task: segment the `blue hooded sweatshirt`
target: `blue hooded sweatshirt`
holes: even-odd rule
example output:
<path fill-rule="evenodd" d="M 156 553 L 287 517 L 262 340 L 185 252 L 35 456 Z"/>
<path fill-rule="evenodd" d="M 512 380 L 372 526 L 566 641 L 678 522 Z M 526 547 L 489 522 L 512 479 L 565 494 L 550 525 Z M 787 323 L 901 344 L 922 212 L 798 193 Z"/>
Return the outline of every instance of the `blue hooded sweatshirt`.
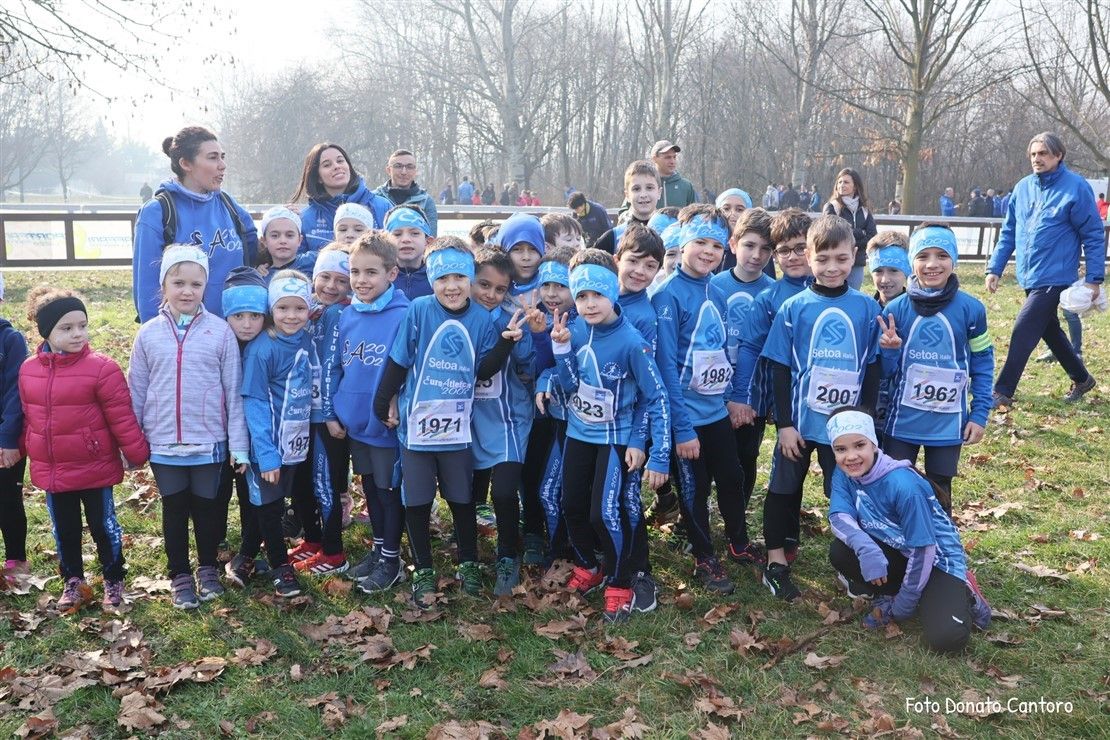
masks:
<path fill-rule="evenodd" d="M 294 465 L 306 460 L 308 450 L 312 393 L 310 360 L 312 353 L 311 336 L 303 329 L 292 335 L 277 334 L 273 336 L 270 331 L 264 331 L 248 344 L 243 361 L 242 393 L 244 410 L 251 441 L 251 461 L 262 473 L 287 465 Z"/>
<path fill-rule="evenodd" d="M 365 206 L 373 213 L 375 228 L 382 228 L 385 215 L 391 206 L 390 202 L 385 198 L 368 189 L 364 181 L 360 176 L 356 189 L 350 193 L 342 193 L 326 199 L 311 199 L 303 211 L 301 229 L 303 237 L 300 251 L 319 250 L 334 240 L 334 220 L 336 211 L 340 205 L 350 202 Z"/>
<path fill-rule="evenodd" d="M 398 445 L 396 432 L 384 426 L 372 412 L 373 400 L 390 352 L 410 303 L 404 293 L 391 287 L 376 300 L 368 304 L 359 303 L 356 299 L 339 314 L 337 352 L 324 361 L 333 370 L 325 375 L 325 383 L 333 388 L 325 392 L 325 397 L 331 399 L 331 404 L 325 403 L 325 415 L 329 412 L 343 424 L 351 438 L 368 445 L 396 449 Z"/>
<path fill-rule="evenodd" d="M 0 449 L 19 449 L 23 428 L 23 414 L 18 387 L 18 377 L 20 368 L 28 356 L 28 348 L 23 334 L 14 328 L 8 320 L 0 318 Z"/>
<path fill-rule="evenodd" d="M 1099 284 L 1104 280 L 1106 253 L 1104 228 L 1091 187 L 1083 177 L 1071 172 L 1062 161 L 1053 172 L 1028 175 L 1017 183 L 1008 204 L 998 242 L 990 259 L 987 273 L 1001 276 L 1010 257 L 1016 253 L 1016 268 L 1018 284 L 1025 290 L 1055 286 L 1071 286 L 1078 278 L 1078 267 L 1081 249 L 1085 260 L 1086 269 L 1085 282 Z"/>
<path fill-rule="evenodd" d="M 209 262 L 208 278 L 203 301 L 206 310 L 222 318 L 222 294 L 226 278 L 233 267 L 254 264 L 258 246 L 257 232 L 250 214 L 235 202 L 235 206 L 243 226 L 246 243 L 241 240 L 231 216 L 217 191 L 202 194 L 187 190 L 176 178 L 161 183 L 158 192 L 166 191 L 172 199 L 176 209 L 176 224 L 175 243 L 195 245 L 207 254 Z M 141 324 L 158 315 L 162 301 L 159 271 L 164 246 L 162 205 L 156 197 L 141 206 L 136 224 L 133 260 L 133 298 Z"/>
<path fill-rule="evenodd" d="M 427 275 L 426 266 L 422 263 L 419 267 L 409 270 L 399 267 L 397 278 L 393 282 L 394 287 L 403 291 L 410 302 L 424 296 L 433 295 L 433 290 Z"/>

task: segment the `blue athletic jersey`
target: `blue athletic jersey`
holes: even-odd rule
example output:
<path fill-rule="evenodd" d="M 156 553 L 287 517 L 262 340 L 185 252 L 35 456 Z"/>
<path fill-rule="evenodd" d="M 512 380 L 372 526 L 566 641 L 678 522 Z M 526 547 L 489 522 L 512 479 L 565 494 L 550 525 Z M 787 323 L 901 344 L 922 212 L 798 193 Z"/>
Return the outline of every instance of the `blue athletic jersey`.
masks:
<path fill-rule="evenodd" d="M 312 385 L 311 355 L 312 343 L 308 333 L 303 329 L 293 334 L 272 336 L 270 331 L 264 331 L 248 344 L 243 361 L 242 393 L 247 424 L 251 440 L 250 460 L 263 472 L 303 462 L 307 457 L 310 428 Z"/>
<path fill-rule="evenodd" d="M 532 397 L 534 353 L 531 333 L 525 331 L 521 340 L 517 342 L 499 372 L 488 380 L 476 382 L 473 410 L 471 420 L 475 469 L 488 469 L 501 462 L 523 462 L 535 409 Z M 512 317 L 511 313 L 498 307 L 489 312 L 497 336 L 506 328 Z"/>
<path fill-rule="evenodd" d="M 322 423 L 327 420 L 336 418 L 330 393 L 336 384 L 329 376 L 334 370 L 333 365 L 327 362 L 327 358 L 336 356 L 338 346 L 338 327 L 344 304 L 337 303 L 325 308 L 317 319 L 309 321 L 306 330 L 310 335 L 313 347 L 312 358 L 312 400 L 311 423 Z"/>
<path fill-rule="evenodd" d="M 618 303 L 621 308 L 621 313 L 632 326 L 637 329 L 654 354 L 656 348 L 657 328 L 656 313 L 646 289 L 635 293 L 623 293 L 618 296 Z"/>
<path fill-rule="evenodd" d="M 641 336 L 622 315 L 609 325 L 590 326 L 584 321 L 577 321 L 571 327 L 570 350 L 556 347 L 557 382 L 568 396 L 567 435 L 588 443 L 620 445 L 646 450 L 647 439 L 653 440 L 647 467 L 663 474 L 669 471 L 670 431 L 667 397 L 658 368 Z"/>
<path fill-rule="evenodd" d="M 532 334 L 535 351 L 535 393 L 545 392 L 551 395 L 547 404 L 548 415 L 564 422 L 567 418 L 567 398 L 556 378 L 557 373 L 550 338 L 550 332 L 553 321 L 551 316 L 547 316 L 547 329 L 543 332 Z M 572 308 L 567 315 L 567 328 L 572 328 L 577 319 L 577 311 Z M 536 408 L 536 416 L 540 415 Z"/>
<path fill-rule="evenodd" d="M 994 366 L 994 350 L 988 330 L 985 307 L 979 300 L 961 290 L 937 314 L 927 317 L 919 315 L 908 295 L 900 296 L 887 305 L 884 315 L 894 317 L 897 331 L 903 343 L 899 350 L 882 351 L 884 374 L 892 376 L 891 393 L 885 428 L 886 435 L 915 444 L 942 446 L 961 444 L 964 428 L 969 420 L 986 427 L 992 402 Z"/>
<path fill-rule="evenodd" d="M 460 312 L 447 311 L 434 296 L 424 296 L 411 303 L 390 352 L 390 359 L 409 370 L 399 398 L 400 423 L 398 429 L 399 443 L 414 451 L 453 451 L 465 449 L 471 444 L 471 416 L 477 367 L 482 357 L 494 347 L 497 337 L 489 312 L 471 300 Z"/>
<path fill-rule="evenodd" d="M 726 336 L 724 319 L 726 303 L 723 293 L 711 284 L 709 277 L 696 278 L 689 275 L 679 266 L 651 298 L 657 317 L 656 358 L 670 399 L 671 419 L 676 443 L 689 442 L 696 437 L 693 427 L 706 425 L 726 417 L 725 394 L 730 388 L 734 372 L 726 354 Z"/>
<path fill-rule="evenodd" d="M 741 331 L 746 321 L 746 317 L 757 295 L 774 285 L 776 281 L 762 272 L 755 281 L 744 282 L 739 279 L 733 270 L 727 270 L 712 277 L 711 284 L 720 290 L 726 298 L 726 314 L 725 319 L 727 334 L 727 356 L 735 368 L 738 359 Z"/>
<path fill-rule="evenodd" d="M 402 291 L 391 286 L 378 300 L 370 304 L 352 304 L 341 312 L 338 326 L 337 351 L 326 363 L 333 369 L 325 375 L 325 382 L 334 384 L 334 390 L 326 393 L 332 399 L 331 408 L 351 439 L 376 447 L 396 448 L 398 444 L 396 431 L 388 428 L 372 413 L 373 399 L 381 379 L 389 353 L 398 334 L 410 302 Z"/>
<path fill-rule="evenodd" d="M 812 277 L 794 278 L 784 276 L 756 295 L 739 328 L 737 355 L 735 365 L 736 377 L 733 385 L 734 391 L 727 400 L 750 405 L 758 415 L 765 416 L 773 407 L 773 389 L 769 365 L 760 356 L 778 310 L 787 299 L 801 292 L 812 282 Z"/>
<path fill-rule="evenodd" d="M 787 300 L 776 315 L 761 355 L 768 360 L 789 366 L 792 372 L 791 401 L 793 420 L 803 439 L 828 445 L 826 425 L 829 416 L 837 407 L 858 404 L 866 367 L 877 358 L 880 331 L 876 320 L 881 310 L 874 299 L 853 289 L 837 297 L 822 296 L 810 288 Z"/>
<path fill-rule="evenodd" d="M 914 548 L 936 545 L 935 567 L 963 581 L 966 573 L 966 557 L 956 529 L 936 498 L 931 484 L 910 467 L 898 467 L 874 482 L 866 484 L 848 476 L 839 468 L 833 473 L 828 516 L 843 512 L 858 521 L 861 529 L 889 546 L 905 553 Z"/>

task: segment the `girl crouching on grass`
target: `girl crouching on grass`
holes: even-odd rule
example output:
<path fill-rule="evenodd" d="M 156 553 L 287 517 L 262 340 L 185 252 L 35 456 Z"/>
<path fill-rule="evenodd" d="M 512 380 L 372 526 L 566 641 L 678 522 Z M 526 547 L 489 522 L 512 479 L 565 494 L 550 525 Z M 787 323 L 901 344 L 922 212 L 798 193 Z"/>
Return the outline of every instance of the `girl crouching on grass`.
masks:
<path fill-rule="evenodd" d="M 208 258 L 202 250 L 190 245 L 172 245 L 163 252 L 159 278 L 165 300 L 158 315 L 141 325 L 134 344 L 129 369 L 133 408 L 151 445 L 151 468 L 161 495 L 163 536 L 172 586 L 172 603 L 175 608 L 192 609 L 223 594 L 218 565 L 218 544 L 224 529 L 218 519 L 227 512 L 218 496 L 223 466 L 227 464 L 229 452 L 238 465 L 246 465 L 249 445 L 240 395 L 241 373 L 240 358 L 236 335 L 222 318 L 205 310 L 202 302 L 208 278 Z M 192 520 L 198 563 L 196 581 L 189 561 L 189 524 Z"/>
<path fill-rule="evenodd" d="M 32 484 L 45 490 L 64 588 L 57 605 L 59 612 L 75 612 L 91 601 L 94 593 L 86 583 L 82 560 L 82 508 L 98 554 L 104 580 L 104 608 L 118 608 L 123 600 L 124 557 L 122 551 L 122 532 L 114 512 L 113 486 L 123 480 L 123 469 L 145 464 L 150 451 L 131 407 L 131 399 L 123 373 L 114 360 L 90 350 L 88 342 L 88 314 L 82 299 L 72 291 L 40 286 L 28 295 L 28 316 L 45 340 L 20 369 L 18 383 L 25 421 L 23 442 L 30 460 Z"/>
<path fill-rule="evenodd" d="M 973 625 L 985 630 L 991 620 L 991 610 L 968 567 L 959 534 L 936 498 L 933 485 L 904 460 L 893 460 L 878 448 L 872 417 L 853 406 L 835 411 L 826 424 L 837 466 L 832 478 L 829 520 L 835 538 L 830 547 L 830 561 L 850 596 L 873 597 L 872 611 L 862 620 L 865 627 L 875 629 L 893 621 L 904 621 L 918 615 L 926 643 L 937 652 L 950 653 L 964 649 Z"/>

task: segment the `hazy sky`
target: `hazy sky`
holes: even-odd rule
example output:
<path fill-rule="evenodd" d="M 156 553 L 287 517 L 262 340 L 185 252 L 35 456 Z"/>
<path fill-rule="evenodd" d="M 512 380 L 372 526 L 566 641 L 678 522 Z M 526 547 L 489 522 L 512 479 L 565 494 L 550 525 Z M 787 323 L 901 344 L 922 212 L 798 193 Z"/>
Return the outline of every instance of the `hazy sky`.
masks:
<path fill-rule="evenodd" d="M 232 5 L 233 22 L 230 28 L 225 22 L 209 28 L 209 20 L 196 19 L 186 34 L 186 40 L 169 51 L 161 64 L 162 71 L 171 75 L 168 83 L 179 91 L 174 92 L 138 73 L 125 73 L 102 64 L 88 65 L 86 79 L 90 86 L 115 99 L 110 105 L 87 90 L 79 94 L 102 116 L 112 135 L 144 142 L 157 151 L 163 138 L 190 124 L 214 125 L 216 93 L 224 83 L 238 75 L 266 76 L 294 66 L 328 49 L 332 27 L 351 16 L 352 0 L 329 0 L 325 3 L 307 3 L 302 0 L 239 0 Z M 206 61 L 214 53 L 235 56 L 235 66 Z M 310 12 L 313 7 L 327 7 L 327 13 Z"/>

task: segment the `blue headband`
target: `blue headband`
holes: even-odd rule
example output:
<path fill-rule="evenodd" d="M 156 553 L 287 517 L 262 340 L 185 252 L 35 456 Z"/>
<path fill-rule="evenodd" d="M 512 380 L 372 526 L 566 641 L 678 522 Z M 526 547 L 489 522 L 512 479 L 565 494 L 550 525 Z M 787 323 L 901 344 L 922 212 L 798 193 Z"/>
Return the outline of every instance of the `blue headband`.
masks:
<path fill-rule="evenodd" d="M 729 241 L 729 234 L 726 226 L 717 218 L 710 219 L 703 214 L 699 214 L 681 226 L 680 244 L 684 245 L 696 239 L 702 238 L 714 240 L 723 246 L 727 245 Z"/>
<path fill-rule="evenodd" d="M 399 207 L 392 210 L 386 219 L 384 229 L 391 232 L 403 228 L 417 228 L 429 237 L 435 236 L 427 220 L 411 208 L 403 207 Z"/>
<path fill-rule="evenodd" d="M 720 209 L 728 197 L 738 197 L 743 200 L 747 208 L 753 208 L 753 203 L 751 197 L 747 192 L 737 188 L 730 188 L 720 193 L 715 200 L 715 206 Z"/>
<path fill-rule="evenodd" d="M 570 277 L 570 287 L 572 295 L 577 298 L 578 294 L 584 291 L 593 291 L 603 296 L 615 304 L 619 301 L 619 287 L 617 275 L 611 270 L 603 266 L 592 264 L 581 264 L 574 268 Z"/>
<path fill-rule="evenodd" d="M 958 251 L 956 238 L 954 232 L 950 229 L 937 226 L 928 226 L 914 231 L 910 238 L 909 255 L 910 260 L 914 259 L 919 252 L 927 248 L 939 248 L 949 253 L 954 267 L 958 260 Z"/>
<path fill-rule="evenodd" d="M 569 288 L 570 283 L 569 276 L 569 270 L 567 266 L 557 261 L 550 261 L 541 263 L 538 272 L 538 282 L 541 286 L 545 283 L 555 283 Z"/>
<path fill-rule="evenodd" d="M 651 216 L 647 223 L 648 227 L 660 235 L 672 224 L 678 223 L 676 218 L 660 212 L 657 212 Z"/>
<path fill-rule="evenodd" d="M 907 251 L 900 246 L 889 245 L 873 251 L 868 258 L 868 268 L 871 273 L 883 268 L 892 268 L 901 271 L 907 278 L 912 272 L 907 255 Z"/>
<path fill-rule="evenodd" d="M 292 297 L 302 300 L 308 306 L 312 306 L 310 287 L 308 282 L 301 278 L 291 276 L 272 280 L 268 289 L 269 306 L 271 310 L 281 298 Z"/>
<path fill-rule="evenodd" d="M 315 262 L 313 270 L 313 278 L 324 272 L 332 272 L 341 274 L 349 277 L 350 273 L 349 262 L 349 254 L 340 250 L 330 249 L 332 250 L 322 250 L 318 255 Z"/>
<path fill-rule="evenodd" d="M 455 248 L 447 248 L 435 251 L 429 254 L 426 259 L 426 270 L 429 282 L 432 283 L 439 278 L 452 274 L 464 275 L 468 280 L 473 281 L 475 274 L 475 263 L 472 255 Z"/>
<path fill-rule="evenodd" d="M 221 301 L 222 312 L 225 318 L 239 313 L 248 312 L 266 314 L 268 310 L 268 293 L 265 287 L 257 285 L 237 285 L 225 289 L 222 294 Z"/>
<path fill-rule="evenodd" d="M 663 242 L 665 251 L 681 247 L 681 225 L 676 221 L 665 228 L 660 235 Z"/>

